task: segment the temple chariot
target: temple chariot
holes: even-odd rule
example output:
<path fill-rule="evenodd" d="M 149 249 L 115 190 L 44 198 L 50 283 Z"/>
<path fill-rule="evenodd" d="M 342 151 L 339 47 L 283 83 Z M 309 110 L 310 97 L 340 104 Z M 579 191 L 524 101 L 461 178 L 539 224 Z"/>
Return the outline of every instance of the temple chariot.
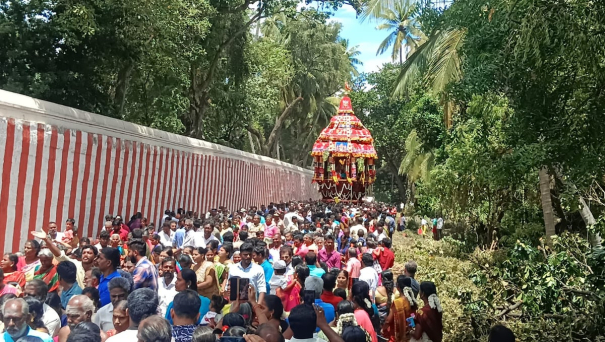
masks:
<path fill-rule="evenodd" d="M 311 154 L 314 159 L 314 174 L 313 181 L 319 185 L 319 190 L 325 202 L 335 202 L 356 203 L 362 201 L 364 197 L 372 195 L 372 185 L 376 178 L 376 172 L 375 163 L 378 157 L 373 145 L 373 139 L 369 131 L 355 115 L 352 106 L 351 99 L 346 95 L 341 99 L 337 115 L 331 118 L 329 125 L 323 129 L 313 147 Z"/>

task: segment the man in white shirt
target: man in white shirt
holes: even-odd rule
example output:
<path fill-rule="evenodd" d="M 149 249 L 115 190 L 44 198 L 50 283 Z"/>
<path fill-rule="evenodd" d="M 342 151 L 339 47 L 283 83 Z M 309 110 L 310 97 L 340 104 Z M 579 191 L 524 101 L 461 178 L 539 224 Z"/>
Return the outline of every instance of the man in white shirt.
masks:
<path fill-rule="evenodd" d="M 202 224 L 200 220 L 194 220 L 193 222 L 193 226 L 187 230 L 181 248 L 188 246 L 194 247 L 195 245 L 195 233 L 201 228 Z"/>
<path fill-rule="evenodd" d="M 442 217 L 438 217 L 440 218 L 437 221 L 437 240 L 440 240 L 442 236 L 442 231 L 444 223 L 444 221 Z"/>
<path fill-rule="evenodd" d="M 274 263 L 279 260 L 280 260 L 280 250 L 282 246 L 282 241 L 281 234 L 277 233 L 276 233 L 272 239 L 273 243 L 270 248 L 269 250 L 269 254 L 271 255 L 273 263 Z"/>
<path fill-rule="evenodd" d="M 45 303 L 46 297 L 47 297 L 48 287 L 45 282 L 39 279 L 34 279 L 28 282 L 27 282 L 24 288 L 24 297 L 31 296 L 39 300 L 43 305 L 43 314 L 41 318 L 51 337 L 57 336 L 61 327 L 61 322 L 60 318 L 54 309 Z"/>
<path fill-rule="evenodd" d="M 283 221 L 285 229 L 285 232 L 291 232 L 298 231 L 298 224 L 299 222 L 303 222 L 303 218 L 299 216 L 297 212 L 295 210 L 284 215 Z"/>
<path fill-rule="evenodd" d="M 362 264 L 363 268 L 360 271 L 359 281 L 364 281 L 369 284 L 370 290 L 370 294 L 373 299 L 375 292 L 378 285 L 379 278 L 377 273 L 373 266 L 374 262 L 372 255 L 368 253 L 364 253 L 362 256 Z"/>
<path fill-rule="evenodd" d="M 384 226 L 380 225 L 378 225 L 375 232 L 371 234 L 373 234 L 376 238 L 376 240 L 379 242 L 383 240 L 383 239 L 387 237 L 385 233 L 384 232 Z"/>
<path fill-rule="evenodd" d="M 176 281 L 175 270 L 175 260 L 169 257 L 162 260 L 160 268 L 162 272 L 162 278 L 159 279 L 158 295 L 159 303 L 159 310 L 161 314 L 161 318 L 165 316 L 168 305 L 172 302 L 177 292 L 175 288 Z"/>
<path fill-rule="evenodd" d="M 92 318 L 92 322 L 96 324 L 104 332 L 114 329 L 113 318 L 114 305 L 117 305 L 121 300 L 126 300 L 130 291 L 131 283 L 126 278 L 116 277 L 109 280 L 108 288 L 110 295 L 110 303 L 100 308 Z"/>
<path fill-rule="evenodd" d="M 172 246 L 175 232 L 174 233 L 171 229 L 171 224 L 168 222 L 164 222 L 162 225 L 162 230 L 158 234 L 160 237 L 160 243 L 165 247 L 170 247 Z"/>
<path fill-rule="evenodd" d="M 361 217 L 357 217 L 356 220 L 356 224 L 351 227 L 350 228 L 350 234 L 353 238 L 357 239 L 359 238 L 358 234 L 359 230 L 362 230 L 364 232 L 364 236 L 367 236 L 367 229 L 364 227 L 363 222 L 363 218 Z"/>
<path fill-rule="evenodd" d="M 241 261 L 229 268 L 229 279 L 236 276 L 241 278 L 245 278 L 249 279 L 251 285 L 255 288 L 258 295 L 257 303 L 262 303 L 267 289 L 264 271 L 260 265 L 252 263 L 252 252 L 254 248 L 252 244 L 245 242 L 240 248 L 240 253 Z M 234 289 L 230 289 L 232 292 Z"/>
<path fill-rule="evenodd" d="M 106 342 L 114 342 L 137 341 L 138 327 L 142 320 L 150 316 L 157 314 L 158 306 L 158 298 L 155 291 L 149 288 L 139 288 L 131 293 L 128 297 L 128 312 L 130 320 L 128 329 L 107 339 Z"/>
<path fill-rule="evenodd" d="M 193 240 L 193 247 L 197 248 L 199 247 L 206 248 L 207 244 L 211 241 L 214 240 L 218 241 L 218 239 L 212 234 L 213 230 L 213 227 L 209 224 L 208 223 L 204 225 L 203 231 L 198 231 L 194 233 Z"/>

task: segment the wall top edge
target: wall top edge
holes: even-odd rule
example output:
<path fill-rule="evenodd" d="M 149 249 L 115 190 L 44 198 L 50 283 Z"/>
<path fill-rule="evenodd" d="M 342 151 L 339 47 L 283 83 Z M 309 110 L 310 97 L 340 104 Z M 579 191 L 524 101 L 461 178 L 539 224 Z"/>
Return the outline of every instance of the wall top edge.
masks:
<path fill-rule="evenodd" d="M 266 165 L 277 166 L 312 175 L 313 171 L 271 158 L 242 151 L 221 145 L 160 130 L 89 112 L 11 92 L 0 90 L 0 116 L 53 125 L 59 127 L 106 135 L 127 140 L 132 140 L 198 154 L 210 154 L 229 158 L 242 159 Z"/>

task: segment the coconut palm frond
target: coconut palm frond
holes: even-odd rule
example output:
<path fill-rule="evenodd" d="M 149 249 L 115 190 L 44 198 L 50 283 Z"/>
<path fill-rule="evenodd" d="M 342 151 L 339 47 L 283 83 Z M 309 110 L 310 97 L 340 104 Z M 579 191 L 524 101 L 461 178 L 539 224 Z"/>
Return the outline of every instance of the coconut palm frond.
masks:
<path fill-rule="evenodd" d="M 461 30 L 448 30 L 440 37 L 442 37 L 436 46 L 434 52 L 434 56 L 429 64 L 428 70 L 426 74 L 428 80 L 434 93 L 441 93 L 449 83 L 460 79 L 462 75 L 461 68 L 461 60 L 458 51 L 464 41 L 465 31 Z"/>
<path fill-rule="evenodd" d="M 405 61 L 400 71 L 393 94 L 396 97 L 405 94 L 413 83 L 421 76 L 423 71 L 427 70 L 433 57 L 435 47 L 439 41 L 441 33 L 436 31 L 434 34 L 430 35 L 429 39 L 423 44 L 418 47 Z"/>
<path fill-rule="evenodd" d="M 369 18 L 378 18 L 383 13 L 387 11 L 396 7 L 396 3 L 401 0 L 371 0 L 367 5 L 363 12 L 359 15 L 362 22 Z"/>
<path fill-rule="evenodd" d="M 388 36 L 381 43 L 377 51 L 377 55 L 385 53 L 390 48 L 392 49 L 391 53 L 391 57 L 394 62 L 399 57 L 401 63 L 403 60 L 402 51 L 411 50 L 415 49 L 417 38 L 415 38 L 420 36 L 419 27 L 415 13 L 416 9 L 416 3 L 412 0 L 370 0 L 361 16 L 363 21 L 367 18 L 371 18 L 381 23 L 377 28 L 379 30 L 386 30 L 390 32 Z"/>

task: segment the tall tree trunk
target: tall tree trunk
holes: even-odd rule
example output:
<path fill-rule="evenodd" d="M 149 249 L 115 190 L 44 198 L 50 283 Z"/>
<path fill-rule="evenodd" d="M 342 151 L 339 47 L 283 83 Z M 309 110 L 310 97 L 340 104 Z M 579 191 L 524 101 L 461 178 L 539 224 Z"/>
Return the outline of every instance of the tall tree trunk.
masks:
<path fill-rule="evenodd" d="M 250 30 L 251 25 L 262 19 L 262 14 L 264 10 L 264 4 L 254 16 L 247 21 L 238 31 L 233 33 L 223 42 L 216 48 L 211 50 L 215 53 L 209 60 L 209 65 L 202 70 L 196 61 L 191 61 L 189 99 L 190 103 L 189 114 L 189 119 L 192 125 L 190 135 L 195 138 L 204 139 L 204 123 L 205 115 L 211 106 L 210 101 L 209 92 L 222 56 L 226 48 L 230 46 L 234 41 L 237 38 Z M 238 7 L 237 11 L 246 11 L 250 3 L 246 1 L 243 5 Z"/>
<path fill-rule="evenodd" d="M 292 111 L 297 103 L 304 99 L 300 96 L 295 99 L 288 105 L 277 119 L 275 124 L 266 142 L 267 148 L 270 152 L 272 150 L 276 141 L 278 141 L 279 133 L 285 120 L 289 115 Z"/>
<path fill-rule="evenodd" d="M 581 206 L 580 210 L 580 214 L 587 228 L 596 224 L 596 221 L 590 209 L 574 183 L 570 182 L 568 184 L 576 194 L 580 194 L 579 197 L 579 202 Z M 600 234 L 597 233 L 590 237 L 591 243 L 593 247 L 601 246 L 602 243 Z M 567 184 L 563 177 L 562 173 L 559 169 L 555 169 L 555 176 L 559 179 L 562 184 Z"/>
<path fill-rule="evenodd" d="M 397 187 L 399 191 L 399 200 L 404 203 L 406 202 L 406 192 L 407 188 L 404 182 L 404 181 L 403 177 L 399 175 L 399 169 L 397 165 L 396 166 L 394 162 L 392 162 L 393 158 L 389 156 L 387 157 L 389 161 L 388 163 L 387 161 L 387 166 L 388 170 L 394 177 L 395 184 Z"/>
<path fill-rule="evenodd" d="M 596 224 L 596 221 L 590 209 L 585 201 L 583 197 L 579 196 L 579 200 L 581 207 L 580 214 L 585 223 L 587 228 Z M 600 247 L 602 244 L 602 240 L 600 235 L 601 234 L 597 233 L 590 236 L 590 242 L 593 247 Z"/>
<path fill-rule="evenodd" d="M 399 51 L 399 53 L 400 65 L 404 64 L 403 63 L 403 46 L 400 46 Z"/>
<path fill-rule="evenodd" d="M 550 177 L 546 167 L 542 167 L 539 172 L 539 179 L 541 199 L 544 219 L 546 235 L 549 241 L 552 236 L 556 235 L 553 209 L 551 200 L 550 185 Z"/>
<path fill-rule="evenodd" d="M 121 118 L 123 114 L 123 111 L 130 77 L 134 68 L 134 64 L 130 59 L 119 69 L 117 76 L 115 92 L 114 102 L 116 110 L 116 117 Z"/>
<path fill-rule="evenodd" d="M 252 153 L 255 154 L 256 152 L 255 153 L 255 148 L 253 139 L 252 135 L 250 131 L 248 131 L 248 136 L 251 149 Z"/>

